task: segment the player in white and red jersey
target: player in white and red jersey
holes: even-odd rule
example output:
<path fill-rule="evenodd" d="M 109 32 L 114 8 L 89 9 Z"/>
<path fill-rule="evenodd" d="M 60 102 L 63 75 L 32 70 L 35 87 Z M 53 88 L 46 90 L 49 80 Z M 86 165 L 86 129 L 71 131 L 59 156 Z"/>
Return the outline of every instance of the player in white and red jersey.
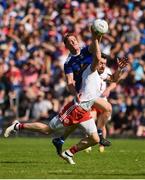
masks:
<path fill-rule="evenodd" d="M 101 91 L 101 95 L 107 102 L 107 98 L 112 90 L 116 87 L 117 83 L 115 82 L 112 83 L 108 85 L 107 79 L 112 75 L 112 73 L 109 67 L 106 66 L 103 73 L 100 74 L 101 80 L 102 80 L 101 84 L 100 93 Z M 97 124 L 100 128 L 100 125 L 101 127 L 100 122 L 97 121 L 97 117 L 99 116 L 102 111 L 98 109 L 97 109 L 94 107 L 92 107 L 91 113 L 93 117 L 96 121 L 96 126 Z M 104 127 L 102 127 L 102 132 L 100 130 L 99 128 L 98 131 L 99 137 L 100 135 L 99 133 L 102 133 L 102 134 L 105 139 L 106 137 L 106 133 L 107 135 L 105 124 Z M 104 146 L 100 144 L 99 147 L 99 152 L 104 152 Z M 92 147 L 90 147 L 86 149 L 86 152 L 90 152 L 91 148 Z M 108 121 L 111 117 L 111 115 L 109 119 L 108 117 Z"/>

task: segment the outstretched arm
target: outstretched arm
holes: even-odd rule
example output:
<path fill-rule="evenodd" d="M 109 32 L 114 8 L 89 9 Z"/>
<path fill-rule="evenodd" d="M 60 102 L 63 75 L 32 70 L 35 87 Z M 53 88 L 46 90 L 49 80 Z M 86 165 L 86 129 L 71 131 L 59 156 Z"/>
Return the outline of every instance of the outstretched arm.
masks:
<path fill-rule="evenodd" d="M 94 41 L 97 37 L 99 44 L 101 42 L 103 35 L 98 33 L 98 34 L 95 32 L 94 31 L 91 25 L 91 29 L 90 27 L 92 38 L 93 38 L 91 44 L 89 46 L 89 52 L 92 53 L 93 53 L 94 45 L 93 39 Z M 94 38 L 95 38 L 95 39 L 94 40 Z"/>
<path fill-rule="evenodd" d="M 129 60 L 125 57 L 124 57 L 120 59 L 117 59 L 118 67 L 117 71 L 112 75 L 109 77 L 108 81 L 113 82 L 119 83 L 118 82 L 120 81 L 121 77 L 123 74 L 124 69 L 128 64 L 127 60 Z"/>
<path fill-rule="evenodd" d="M 98 62 L 101 60 L 101 51 L 99 46 L 99 42 L 100 36 L 97 35 L 93 30 L 94 29 L 91 29 L 92 33 L 92 48 L 93 60 L 91 66 L 92 73 L 93 72 L 96 70 Z"/>

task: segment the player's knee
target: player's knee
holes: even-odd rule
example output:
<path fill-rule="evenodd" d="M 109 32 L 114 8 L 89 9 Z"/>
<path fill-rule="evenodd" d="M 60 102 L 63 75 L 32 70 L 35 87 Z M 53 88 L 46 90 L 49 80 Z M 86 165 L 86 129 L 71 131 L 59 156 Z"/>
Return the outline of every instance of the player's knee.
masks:
<path fill-rule="evenodd" d="M 41 127 L 41 131 L 45 134 L 48 134 L 48 128 L 47 127 L 43 127 L 42 129 Z"/>
<path fill-rule="evenodd" d="M 111 115 L 112 111 L 112 107 L 110 103 L 107 104 L 106 112 L 110 113 Z"/>
<path fill-rule="evenodd" d="M 48 135 L 52 133 L 53 131 L 54 133 L 54 129 L 53 129 L 48 125 L 49 126 L 45 127 L 45 133 Z"/>
<path fill-rule="evenodd" d="M 107 119 L 111 116 L 112 112 L 112 106 L 110 105 L 108 105 L 106 109 L 105 109 L 103 113 L 104 115 Z"/>
<path fill-rule="evenodd" d="M 48 126 L 46 125 L 41 128 L 41 129 L 43 133 L 47 135 L 51 133 L 53 130 Z"/>
<path fill-rule="evenodd" d="M 103 105 L 102 109 L 102 113 L 106 113 L 111 114 L 112 112 L 112 107 L 110 103 L 106 102 L 107 103 Z"/>

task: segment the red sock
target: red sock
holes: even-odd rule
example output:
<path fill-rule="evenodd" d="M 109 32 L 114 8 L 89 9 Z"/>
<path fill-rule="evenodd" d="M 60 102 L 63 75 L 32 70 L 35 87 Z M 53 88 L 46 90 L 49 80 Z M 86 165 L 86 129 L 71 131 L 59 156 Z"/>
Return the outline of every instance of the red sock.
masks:
<path fill-rule="evenodd" d="M 74 154 L 80 150 L 78 149 L 77 145 L 75 145 L 73 146 L 69 149 L 72 154 Z"/>
<path fill-rule="evenodd" d="M 24 129 L 24 123 L 20 123 L 18 128 L 20 129 L 18 130 Z"/>

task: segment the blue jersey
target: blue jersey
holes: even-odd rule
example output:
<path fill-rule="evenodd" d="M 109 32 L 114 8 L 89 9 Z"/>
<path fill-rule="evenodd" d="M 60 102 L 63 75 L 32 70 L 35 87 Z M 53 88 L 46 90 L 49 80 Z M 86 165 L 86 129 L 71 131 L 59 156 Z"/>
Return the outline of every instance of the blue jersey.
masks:
<path fill-rule="evenodd" d="M 73 73 L 73 79 L 74 77 L 76 91 L 79 92 L 79 91 L 81 87 L 82 79 L 82 75 L 84 71 L 88 66 L 89 65 L 92 63 L 92 54 L 89 52 L 88 47 L 87 45 L 86 47 L 82 48 L 80 54 L 76 56 L 74 55 L 70 55 L 64 65 L 64 68 L 65 74 Z"/>

